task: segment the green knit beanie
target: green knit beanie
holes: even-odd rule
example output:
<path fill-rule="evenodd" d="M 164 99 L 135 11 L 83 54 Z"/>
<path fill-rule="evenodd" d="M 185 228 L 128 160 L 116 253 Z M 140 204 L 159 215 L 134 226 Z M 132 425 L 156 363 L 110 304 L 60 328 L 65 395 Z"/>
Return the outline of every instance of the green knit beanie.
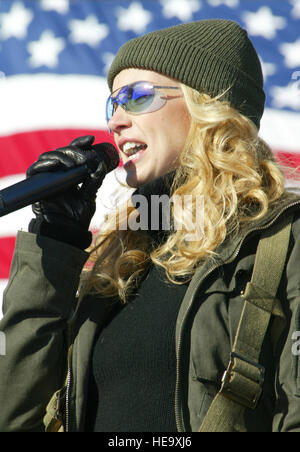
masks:
<path fill-rule="evenodd" d="M 227 20 L 212 19 L 183 24 L 152 32 L 129 41 L 120 48 L 111 66 L 108 76 L 108 83 L 111 90 L 114 78 L 122 70 L 128 68 L 136 68 L 152 70 L 172 78 L 201 92 L 206 93 L 214 97 L 227 91 L 222 98 L 228 102 L 241 113 L 253 121 L 259 130 L 260 122 L 264 109 L 265 97 L 262 70 L 258 56 L 246 32 L 235 22 Z"/>

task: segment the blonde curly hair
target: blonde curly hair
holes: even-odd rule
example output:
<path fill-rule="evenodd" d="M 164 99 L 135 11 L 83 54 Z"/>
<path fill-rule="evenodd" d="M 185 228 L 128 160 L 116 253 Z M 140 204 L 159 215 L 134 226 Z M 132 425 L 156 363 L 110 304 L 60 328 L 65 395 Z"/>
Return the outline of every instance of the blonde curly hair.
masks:
<path fill-rule="evenodd" d="M 187 86 L 180 85 L 191 117 L 191 127 L 183 150 L 180 157 L 180 164 L 176 171 L 171 191 L 174 200 L 172 204 L 172 227 L 165 241 L 157 246 L 145 231 L 138 231 L 122 228 L 131 214 L 138 218 L 139 212 L 128 204 L 120 209 L 117 224 L 113 215 L 113 227 L 107 224 L 107 228 L 98 235 L 90 255 L 90 264 L 83 274 L 83 282 L 84 292 L 92 291 L 104 297 L 119 297 L 124 303 L 151 262 L 164 268 L 170 281 L 179 284 L 191 279 L 197 266 L 206 258 L 214 256 L 219 245 L 228 237 L 234 238 L 246 224 L 260 220 L 284 192 L 284 177 L 270 149 L 258 136 L 258 131 L 253 123 L 226 102 L 222 101 L 222 96 L 212 98 L 206 94 L 202 94 Z M 185 216 L 190 214 L 176 205 L 185 194 L 192 198 L 192 218 L 196 218 L 197 201 L 202 200 L 202 211 L 201 232 L 196 239 L 191 240 Z"/>

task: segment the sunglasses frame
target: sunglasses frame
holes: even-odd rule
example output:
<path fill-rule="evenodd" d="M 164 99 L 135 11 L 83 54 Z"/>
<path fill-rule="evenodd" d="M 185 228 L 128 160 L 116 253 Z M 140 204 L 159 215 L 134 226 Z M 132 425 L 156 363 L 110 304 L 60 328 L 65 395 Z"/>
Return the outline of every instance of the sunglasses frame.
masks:
<path fill-rule="evenodd" d="M 106 120 L 107 124 L 113 116 L 117 108 L 117 106 L 111 115 L 108 114 L 108 106 L 111 101 L 113 106 L 115 105 L 120 106 L 127 112 L 131 114 L 136 115 L 153 112 L 159 109 L 164 106 L 168 99 L 167 97 L 157 96 L 155 103 L 156 92 L 155 90 L 164 89 L 171 89 L 180 90 L 180 87 L 175 86 L 155 85 L 151 82 L 141 80 L 121 87 L 112 92 L 108 98 L 106 104 Z M 132 111 L 126 107 L 126 102 L 122 103 L 118 98 L 120 93 L 124 88 L 128 88 L 128 92 L 132 86 L 133 87 L 138 84 L 144 83 L 149 84 L 149 88 L 154 89 L 153 99 L 154 103 L 152 102 L 150 106 L 144 110 L 136 112 Z M 117 91 L 119 92 L 114 98 L 113 95 Z"/>

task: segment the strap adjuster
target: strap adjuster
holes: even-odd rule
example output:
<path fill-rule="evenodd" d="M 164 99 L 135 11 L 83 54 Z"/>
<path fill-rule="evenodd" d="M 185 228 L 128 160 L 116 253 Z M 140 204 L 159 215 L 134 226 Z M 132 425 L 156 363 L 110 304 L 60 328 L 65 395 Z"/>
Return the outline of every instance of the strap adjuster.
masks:
<path fill-rule="evenodd" d="M 220 391 L 224 396 L 246 407 L 246 408 L 255 409 L 261 395 L 264 381 L 265 369 L 262 365 L 235 352 L 231 352 L 230 360 L 227 369 L 224 373 L 222 379 L 222 383 Z"/>

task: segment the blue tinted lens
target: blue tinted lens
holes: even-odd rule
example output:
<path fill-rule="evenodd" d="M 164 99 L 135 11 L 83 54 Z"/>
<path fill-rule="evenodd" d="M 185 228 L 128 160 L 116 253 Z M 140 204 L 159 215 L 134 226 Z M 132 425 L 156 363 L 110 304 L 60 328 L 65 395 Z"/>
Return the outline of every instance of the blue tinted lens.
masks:
<path fill-rule="evenodd" d="M 127 110 L 134 113 L 145 112 L 151 104 L 153 100 L 154 94 L 154 86 L 146 82 L 139 82 L 133 85 L 128 99 L 127 106 Z"/>
<path fill-rule="evenodd" d="M 130 90 L 130 85 L 129 85 L 120 89 L 120 90 L 115 99 L 115 100 L 118 105 L 125 106 L 125 108 L 128 101 Z"/>
<path fill-rule="evenodd" d="M 153 85 L 147 82 L 137 82 L 137 83 L 125 86 L 121 88 L 116 97 L 110 96 L 107 101 L 106 110 L 106 117 L 107 123 L 111 118 L 119 104 L 124 110 L 134 113 L 138 113 L 146 111 L 151 104 L 153 100 L 154 96 L 154 89 Z"/>
<path fill-rule="evenodd" d="M 111 118 L 113 114 L 113 103 L 112 98 L 110 95 L 109 97 L 106 104 L 106 122 L 108 123 Z"/>
<path fill-rule="evenodd" d="M 118 105 L 125 107 L 127 102 L 129 86 L 124 86 L 126 87 L 121 88 L 119 92 L 115 98 L 111 95 L 110 95 L 107 101 L 106 108 L 106 121 L 109 122 L 109 121 L 113 115 Z"/>

